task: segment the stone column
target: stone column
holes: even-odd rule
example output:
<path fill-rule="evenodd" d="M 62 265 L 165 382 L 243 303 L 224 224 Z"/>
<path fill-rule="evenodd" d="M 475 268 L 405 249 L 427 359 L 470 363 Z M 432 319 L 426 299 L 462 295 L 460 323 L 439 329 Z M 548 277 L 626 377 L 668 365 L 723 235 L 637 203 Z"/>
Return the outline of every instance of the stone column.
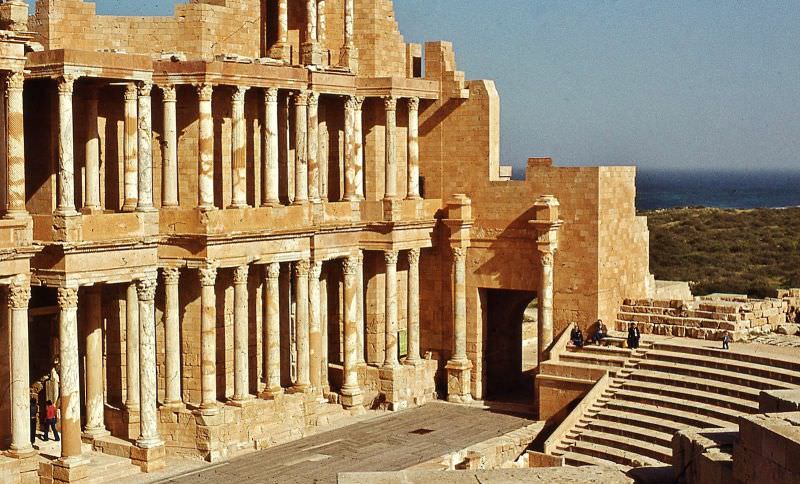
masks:
<path fill-rule="evenodd" d="M 124 196 L 123 211 L 132 211 L 136 208 L 138 193 L 138 124 L 137 104 L 138 98 L 136 85 L 130 82 L 126 87 L 124 95 L 124 162 L 123 166 Z"/>
<path fill-rule="evenodd" d="M 308 302 L 309 260 L 301 260 L 295 263 L 296 290 L 295 293 L 296 315 L 297 371 L 297 380 L 294 386 L 295 391 L 304 392 L 308 390 L 310 385 L 309 362 L 309 335 Z"/>
<path fill-rule="evenodd" d="M 199 170 L 198 179 L 199 197 L 198 208 L 205 210 L 214 209 L 214 160 L 213 156 L 214 146 L 214 138 L 212 108 L 212 102 L 213 86 L 209 84 L 199 84 L 197 88 L 199 99 L 199 133 L 198 140 L 199 162 Z"/>
<path fill-rule="evenodd" d="M 307 106 L 309 93 L 306 91 L 301 91 L 295 95 L 295 134 L 296 138 L 295 149 L 295 192 L 294 205 L 301 205 L 308 202 L 308 178 L 307 155 Z"/>
<path fill-rule="evenodd" d="M 247 191 L 246 128 L 245 123 L 245 95 L 248 87 L 236 86 L 232 98 L 232 178 L 231 182 L 232 188 L 232 199 L 231 208 L 242 208 L 247 207 L 246 191 Z"/>
<path fill-rule="evenodd" d="M 279 154 L 278 123 L 278 90 L 274 88 L 265 89 L 265 94 L 264 98 L 265 106 L 264 141 L 262 145 L 265 152 L 263 159 L 265 164 L 263 169 L 264 179 L 262 185 L 262 206 L 275 206 L 279 204 Z"/>
<path fill-rule="evenodd" d="M 385 191 L 384 200 L 390 200 L 397 198 L 397 165 L 396 142 L 396 116 L 397 98 L 391 96 L 384 98 L 385 104 L 386 121 L 385 126 Z"/>
<path fill-rule="evenodd" d="M 348 67 L 353 74 L 357 71 L 358 63 L 358 53 L 354 43 L 354 17 L 355 13 L 354 6 L 354 0 L 344 0 L 344 42 L 340 52 L 340 60 L 339 65 L 343 67 Z"/>
<path fill-rule="evenodd" d="M 165 324 L 165 405 L 176 406 L 182 404 L 181 389 L 181 369 L 180 320 L 179 287 L 180 269 L 176 267 L 167 267 L 162 270 L 164 280 L 165 296 L 164 318 Z"/>
<path fill-rule="evenodd" d="M 12 455 L 16 457 L 26 457 L 34 453 L 30 441 L 29 413 L 30 407 L 29 339 L 28 324 L 28 309 L 30 297 L 30 283 L 25 277 L 19 277 L 13 281 L 9 288 L 8 297 L 8 306 L 10 310 L 11 324 L 11 343 L 10 347 L 11 359 L 11 373 L 13 377 L 11 383 L 10 393 L 12 412 L 11 418 L 12 422 L 11 442 L 10 449 Z"/>
<path fill-rule="evenodd" d="M 418 123 L 419 103 L 419 98 L 408 98 L 408 150 L 407 191 L 407 199 L 412 200 L 420 199 L 419 174 L 419 127 Z"/>
<path fill-rule="evenodd" d="M 266 266 L 265 275 L 266 310 L 265 333 L 265 344 L 267 351 L 265 356 L 266 362 L 266 383 L 265 396 L 271 399 L 283 392 L 281 385 L 281 365 L 280 356 L 281 352 L 280 329 L 280 263 L 272 262 Z"/>
<path fill-rule="evenodd" d="M 539 245 L 539 252 L 542 268 L 540 280 L 538 307 L 538 345 L 540 361 L 544 361 L 548 349 L 552 343 L 553 339 L 553 285 L 554 249 L 546 245 Z"/>
<path fill-rule="evenodd" d="M 278 0 L 278 17 L 277 40 L 276 42 L 270 50 L 269 55 L 271 58 L 283 60 L 289 63 L 290 59 L 290 47 L 288 43 L 288 0 Z"/>
<path fill-rule="evenodd" d="M 470 372 L 472 365 L 466 354 L 467 327 L 466 306 L 466 257 L 467 249 L 462 247 L 456 247 L 452 249 L 454 266 L 454 284 L 454 335 L 453 354 L 446 366 L 448 373 L 448 400 L 455 402 L 464 403 L 471 401 L 471 377 Z"/>
<path fill-rule="evenodd" d="M 74 77 L 67 75 L 58 78 L 59 120 L 58 145 L 58 195 L 56 213 L 60 215 L 75 215 L 74 184 L 74 172 L 73 127 L 73 101 Z"/>
<path fill-rule="evenodd" d="M 399 364 L 398 357 L 398 342 L 397 338 L 398 324 L 397 285 L 397 273 L 398 251 L 384 251 L 386 265 L 385 284 L 385 354 L 383 367 L 394 367 Z"/>
<path fill-rule="evenodd" d="M 355 158 L 354 178 L 355 180 L 355 194 L 358 199 L 364 199 L 365 195 L 364 181 L 365 177 L 364 172 L 363 132 L 363 114 L 362 109 L 365 98 L 361 96 L 355 96 L 356 104 L 354 134 Z"/>
<path fill-rule="evenodd" d="M 344 337 L 343 384 L 341 390 L 343 407 L 350 408 L 362 405 L 362 392 L 359 385 L 357 371 L 359 350 L 358 349 L 357 292 L 360 285 L 357 281 L 358 273 L 358 257 L 350 256 L 344 260 L 343 268 L 344 280 L 344 295 L 345 317 Z"/>
<path fill-rule="evenodd" d="M 324 50 L 326 46 L 327 36 L 326 6 L 326 0 L 317 0 L 317 41 L 319 46 L 321 50 Z"/>
<path fill-rule="evenodd" d="M 10 73 L 7 79 L 7 140 L 8 185 L 7 194 L 8 207 L 6 216 L 11 218 L 27 216 L 25 186 L 25 152 L 24 129 L 23 94 L 24 74 L 20 71 Z"/>
<path fill-rule="evenodd" d="M 86 422 L 84 434 L 90 438 L 95 438 L 108 435 L 104 422 L 104 384 L 103 361 L 103 338 L 102 321 L 101 290 L 100 286 L 93 286 L 87 289 L 87 309 L 85 318 L 86 326 L 85 352 L 86 360 L 85 388 L 86 396 Z"/>
<path fill-rule="evenodd" d="M 308 179 L 308 187 L 310 200 L 314 203 L 320 203 L 320 175 L 318 149 L 318 127 L 319 119 L 318 114 L 319 94 L 314 92 L 310 92 L 308 98 L 308 116 L 307 147 Z"/>
<path fill-rule="evenodd" d="M 77 316 L 78 300 L 78 287 L 59 287 L 57 291 L 57 299 L 59 311 L 59 328 L 60 352 L 59 359 L 61 368 L 60 383 L 61 441 L 61 457 L 65 459 L 81 456 L 81 413 L 79 379 L 78 328 Z"/>
<path fill-rule="evenodd" d="M 83 208 L 92 211 L 100 210 L 101 206 L 100 201 L 100 141 L 98 127 L 98 95 L 97 88 L 92 86 L 89 90 L 86 102 L 86 131 L 85 154 L 85 198 Z"/>
<path fill-rule="evenodd" d="M 239 402 L 246 400 L 252 397 L 249 393 L 249 365 L 248 312 L 249 306 L 248 284 L 249 265 L 243 265 L 236 268 L 234 272 L 234 386 L 233 400 Z"/>
<path fill-rule="evenodd" d="M 155 293 L 157 281 L 157 273 L 155 271 L 147 274 L 138 281 L 137 288 L 139 303 L 140 329 L 140 425 L 140 435 L 136 442 L 136 446 L 144 449 L 155 447 L 162 444 L 158 430 L 156 352 L 155 307 Z"/>
<path fill-rule="evenodd" d="M 203 414 L 215 414 L 218 410 L 216 395 L 217 391 L 216 384 L 216 303 L 215 284 L 217 272 L 217 266 L 209 261 L 206 266 L 199 269 L 201 288 L 201 305 L 202 309 L 201 320 L 201 402 L 200 409 Z"/>
<path fill-rule="evenodd" d="M 408 325 L 408 355 L 405 361 L 406 364 L 413 365 L 421 364 L 420 351 L 420 323 L 419 319 L 420 315 L 419 286 L 419 271 L 420 249 L 410 249 L 408 253 L 409 270 L 408 275 L 408 288 L 407 292 L 408 304 L 408 313 L 407 317 Z"/>
<path fill-rule="evenodd" d="M 313 391 L 317 392 L 321 392 L 322 388 L 322 349 L 321 326 L 320 299 L 320 279 L 322 267 L 322 261 L 315 261 L 311 264 L 308 279 L 308 284 L 309 304 L 308 308 L 309 316 L 309 358 L 310 380 Z"/>
<path fill-rule="evenodd" d="M 128 411 L 138 412 L 140 399 L 139 390 L 139 369 L 140 365 L 139 350 L 140 331 L 139 326 L 139 306 L 137 290 L 134 282 L 128 285 L 126 293 L 126 400 L 125 404 Z"/>
<path fill-rule="evenodd" d="M 306 24 L 305 41 L 302 46 L 303 65 L 321 65 L 321 50 L 318 43 L 317 12 L 317 0 L 306 0 Z"/>
<path fill-rule="evenodd" d="M 365 355 L 365 321 L 363 307 L 364 309 L 364 290 L 363 283 L 364 277 L 363 273 L 364 263 L 364 256 L 362 251 L 359 251 L 355 258 L 357 266 L 356 267 L 357 272 L 355 284 L 356 298 L 356 328 L 358 337 L 357 346 L 358 364 L 366 364 Z"/>
<path fill-rule="evenodd" d="M 355 201 L 359 198 L 356 197 L 356 156 L 357 158 L 355 131 L 355 114 L 357 107 L 356 96 L 348 96 L 345 101 L 344 138 L 345 173 L 344 182 L 344 199 L 348 201 Z"/>
<path fill-rule="evenodd" d="M 151 98 L 152 82 L 141 82 L 138 87 L 138 196 L 137 211 L 150 211 L 154 210 L 153 198 L 152 145 L 152 103 Z"/>
<path fill-rule="evenodd" d="M 163 156 L 163 174 L 162 207 L 178 207 L 179 201 L 177 143 L 177 113 L 176 109 L 177 99 L 177 91 L 174 85 L 166 85 L 162 87 L 163 95 L 163 104 L 164 132 L 162 140 Z"/>

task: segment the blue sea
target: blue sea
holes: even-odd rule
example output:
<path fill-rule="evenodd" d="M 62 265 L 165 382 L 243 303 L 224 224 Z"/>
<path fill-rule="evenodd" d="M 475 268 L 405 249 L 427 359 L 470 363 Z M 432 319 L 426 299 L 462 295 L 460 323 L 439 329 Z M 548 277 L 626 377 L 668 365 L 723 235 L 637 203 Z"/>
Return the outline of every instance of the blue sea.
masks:
<path fill-rule="evenodd" d="M 800 206 L 800 167 L 796 170 L 726 171 L 701 170 L 693 171 L 639 169 L 637 173 L 637 191 L 636 206 L 638 210 L 651 210 L 664 208 L 698 206 L 721 208 L 771 208 Z"/>

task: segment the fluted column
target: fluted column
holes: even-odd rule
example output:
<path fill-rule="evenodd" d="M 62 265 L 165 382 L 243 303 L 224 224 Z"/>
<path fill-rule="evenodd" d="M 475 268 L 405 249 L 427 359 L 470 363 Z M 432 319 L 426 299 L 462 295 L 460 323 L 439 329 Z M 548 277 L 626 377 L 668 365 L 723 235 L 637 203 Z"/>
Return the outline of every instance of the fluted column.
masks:
<path fill-rule="evenodd" d="M 74 77 L 66 75 L 58 79 L 59 120 L 58 143 L 58 172 L 57 176 L 58 186 L 58 193 L 56 213 L 60 215 L 76 215 L 74 193 L 74 161 L 73 128 L 73 101 Z"/>
<path fill-rule="evenodd" d="M 165 267 L 163 271 L 165 294 L 164 318 L 165 324 L 165 404 L 173 406 L 180 405 L 182 401 L 181 392 L 181 369 L 180 320 L 179 285 L 180 271 L 178 267 Z"/>
<path fill-rule="evenodd" d="M 27 215 L 25 185 L 25 148 L 24 129 L 23 96 L 24 74 L 18 71 L 9 74 L 6 81 L 7 103 L 7 148 L 8 180 L 7 197 L 8 207 L 6 216 L 11 218 L 18 217 L 23 217 Z"/>
<path fill-rule="evenodd" d="M 243 265 L 236 268 L 234 272 L 234 388 L 233 401 L 242 401 L 252 397 L 249 393 L 249 350 L 248 328 L 249 320 L 248 315 L 249 303 L 248 284 L 249 265 Z"/>
<path fill-rule="evenodd" d="M 342 403 L 346 408 L 362 405 L 362 392 L 359 385 L 357 372 L 358 358 L 357 309 L 357 293 L 359 284 L 357 283 L 358 271 L 358 262 L 357 257 L 351 256 L 344 260 L 343 266 L 344 282 L 344 304 L 345 308 L 344 347 L 343 372 L 344 372 L 343 385 L 341 389 Z"/>
<path fill-rule="evenodd" d="M 231 208 L 242 208 L 247 206 L 246 192 L 247 188 L 246 136 L 245 115 L 245 97 L 248 87 L 236 86 L 232 98 L 232 178 L 231 182 L 232 188 L 232 201 Z"/>
<path fill-rule="evenodd" d="M 152 102 L 151 98 L 152 82 L 141 82 L 138 87 L 138 196 L 137 211 L 149 211 L 154 210 L 153 196 L 152 147 Z"/>
<path fill-rule="evenodd" d="M 355 158 L 354 166 L 355 194 L 358 199 L 364 199 L 365 195 L 365 185 L 363 139 L 363 105 L 365 98 L 361 96 L 355 96 L 356 106 L 354 120 L 354 136 Z"/>
<path fill-rule="evenodd" d="M 166 85 L 161 87 L 163 94 L 163 116 L 164 122 L 162 142 L 163 156 L 163 172 L 162 207 L 177 207 L 179 203 L 177 149 L 177 91 L 174 85 Z"/>
<path fill-rule="evenodd" d="M 303 392 L 308 390 L 310 383 L 309 360 L 309 331 L 308 308 L 308 294 L 309 260 L 301 260 L 295 263 L 296 291 L 295 290 L 296 318 L 297 371 L 297 380 L 294 386 L 295 391 Z"/>
<path fill-rule="evenodd" d="M 355 282 L 356 302 L 356 329 L 358 338 L 357 343 L 357 362 L 360 364 L 366 364 L 365 355 L 365 332 L 364 303 L 364 290 L 363 283 L 364 277 L 363 273 L 364 263 L 364 254 L 360 250 L 355 257 L 356 267 L 356 278 Z"/>
<path fill-rule="evenodd" d="M 408 304 L 408 313 L 407 317 L 408 325 L 408 342 L 406 364 L 415 365 L 421 363 L 420 352 L 420 324 L 419 277 L 420 249 L 412 249 L 408 251 L 409 272 L 408 273 L 408 288 L 407 292 Z"/>
<path fill-rule="evenodd" d="M 30 403 L 29 399 L 30 395 L 29 352 L 28 311 L 30 296 L 30 284 L 27 279 L 20 277 L 13 281 L 9 288 L 8 299 L 8 306 L 10 310 L 11 326 L 11 343 L 10 347 L 11 359 L 11 372 L 13 376 L 10 389 L 12 430 L 10 450 L 12 455 L 20 457 L 32 454 L 33 450 L 30 440 L 29 417 Z"/>
<path fill-rule="evenodd" d="M 539 252 L 542 269 L 540 280 L 538 307 L 538 342 L 540 358 L 546 358 L 547 351 L 553 340 L 553 282 L 554 250 L 548 246 L 539 246 Z"/>
<path fill-rule="evenodd" d="M 357 153 L 356 149 L 355 126 L 355 115 L 357 107 L 356 96 L 348 96 L 345 100 L 344 139 L 345 172 L 344 181 L 344 200 L 353 201 L 357 200 L 356 193 L 356 159 Z"/>
<path fill-rule="evenodd" d="M 385 346 L 384 367 L 393 367 L 399 365 L 398 356 L 398 342 L 397 338 L 398 324 L 397 285 L 397 273 L 398 251 L 384 251 L 386 265 L 385 282 Z"/>
<path fill-rule="evenodd" d="M 59 287 L 57 291 L 57 299 L 59 311 L 59 336 L 60 350 L 59 359 L 61 367 L 60 386 L 61 438 L 61 457 L 65 459 L 81 455 L 81 413 L 79 379 L 78 328 L 77 316 L 78 300 L 78 287 Z"/>
<path fill-rule="evenodd" d="M 420 198 L 419 175 L 419 116 L 419 98 L 408 98 L 408 142 L 407 155 L 408 159 L 407 180 L 407 199 L 413 200 Z"/>
<path fill-rule="evenodd" d="M 91 211 L 100 209 L 100 141 L 98 127 L 98 94 L 96 86 L 91 86 L 88 92 L 86 100 L 86 131 L 85 154 L 85 198 L 83 208 Z"/>
<path fill-rule="evenodd" d="M 262 185 L 262 206 L 275 206 L 279 204 L 279 150 L 278 127 L 278 90 L 274 88 L 267 88 L 265 91 L 264 101 L 265 107 L 264 139 L 263 146 L 264 151 L 265 149 L 263 174 L 264 178 Z"/>
<path fill-rule="evenodd" d="M 265 327 L 265 344 L 267 351 L 265 356 L 266 362 L 266 380 L 265 397 L 271 398 L 282 393 L 281 380 L 281 367 L 280 356 L 281 352 L 280 329 L 280 263 L 272 262 L 265 267 L 266 316 Z"/>
<path fill-rule="evenodd" d="M 139 374 L 140 361 L 139 356 L 139 307 L 138 296 L 135 283 L 128 284 L 126 292 L 126 399 L 125 406 L 128 411 L 138 412 L 140 399 Z"/>
<path fill-rule="evenodd" d="M 136 442 L 137 446 L 141 448 L 151 448 L 162 444 L 158 430 L 156 354 L 155 305 L 155 293 L 157 281 L 157 274 L 154 270 L 142 277 L 137 284 L 137 290 L 139 302 L 140 330 L 140 435 Z"/>
<path fill-rule="evenodd" d="M 215 285 L 217 272 L 217 266 L 211 262 L 199 269 L 201 288 L 201 305 L 202 309 L 201 320 L 201 412 L 208 414 L 212 414 L 218 411 L 216 396 L 216 303 Z"/>
<path fill-rule="evenodd" d="M 319 137 L 318 130 L 319 117 L 318 116 L 319 94 L 315 92 L 310 92 L 308 98 L 308 116 L 307 147 L 308 179 L 308 187 L 310 200 L 315 203 L 320 203 L 320 172 L 318 146 Z"/>
<path fill-rule="evenodd" d="M 197 88 L 199 99 L 199 131 L 198 142 L 199 170 L 198 179 L 199 199 L 198 204 L 199 208 L 206 210 L 214 208 L 214 138 L 212 108 L 212 102 L 213 86 L 209 84 L 199 84 Z"/>
<path fill-rule="evenodd" d="M 321 392 L 322 388 L 322 371 L 321 367 L 322 363 L 321 313 L 320 312 L 320 279 L 322 267 L 322 261 L 315 261 L 311 264 L 308 278 L 309 310 L 309 359 L 310 383 L 314 392 Z"/>
<path fill-rule="evenodd" d="M 454 310 L 454 351 L 452 360 L 459 361 L 467 361 L 466 344 L 467 325 L 466 310 L 466 249 L 462 248 L 453 248 L 454 268 L 454 295 L 455 299 Z"/>
<path fill-rule="evenodd" d="M 295 94 L 294 100 L 295 106 L 295 196 L 293 204 L 298 205 L 304 204 L 308 202 L 308 169 L 307 162 L 308 158 L 307 145 L 307 111 L 308 97 L 309 93 L 305 90 Z"/>
<path fill-rule="evenodd" d="M 396 141 L 396 118 L 397 98 L 393 97 L 385 97 L 385 104 L 386 121 L 385 130 L 385 192 L 384 199 L 389 200 L 397 198 L 397 164 Z"/>
<path fill-rule="evenodd" d="M 138 116 L 137 111 L 138 99 L 137 88 L 135 84 L 129 83 L 126 87 L 124 95 L 124 161 L 123 168 L 124 196 L 123 211 L 132 211 L 137 207 L 138 187 Z"/>
<path fill-rule="evenodd" d="M 92 438 L 108 435 L 104 422 L 104 384 L 103 361 L 103 344 L 101 286 L 92 286 L 86 290 L 87 302 L 85 320 L 86 328 L 85 347 L 86 369 L 85 373 L 86 415 L 85 435 Z"/>

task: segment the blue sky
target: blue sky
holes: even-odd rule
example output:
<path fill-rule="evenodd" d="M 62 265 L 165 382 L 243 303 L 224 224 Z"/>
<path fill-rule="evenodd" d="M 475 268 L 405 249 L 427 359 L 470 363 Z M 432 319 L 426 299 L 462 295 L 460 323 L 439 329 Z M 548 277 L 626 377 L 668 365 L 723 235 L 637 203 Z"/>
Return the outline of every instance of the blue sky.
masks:
<path fill-rule="evenodd" d="M 800 1 L 622 0 L 395 0 L 396 13 L 406 41 L 453 40 L 459 67 L 471 79 L 495 79 L 502 98 L 502 163 L 520 166 L 528 156 L 551 156 L 561 165 L 637 164 L 644 168 L 800 168 Z M 97 0 L 98 13 L 153 15 L 171 14 L 176 2 L 148 0 Z"/>

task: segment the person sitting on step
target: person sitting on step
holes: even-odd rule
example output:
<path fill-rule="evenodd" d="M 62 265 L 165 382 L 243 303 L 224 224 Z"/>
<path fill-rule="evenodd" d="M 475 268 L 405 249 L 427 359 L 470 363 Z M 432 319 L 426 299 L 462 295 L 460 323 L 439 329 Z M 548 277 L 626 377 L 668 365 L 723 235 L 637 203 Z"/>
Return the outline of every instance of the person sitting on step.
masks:
<path fill-rule="evenodd" d="M 582 348 L 583 344 L 583 336 L 581 331 L 577 324 L 578 323 L 573 323 L 573 327 L 570 335 L 570 339 L 574 346 L 578 348 Z"/>
<path fill-rule="evenodd" d="M 601 340 L 607 336 L 607 329 L 602 320 L 598 319 L 595 324 L 596 328 L 591 339 L 594 344 L 599 344 Z"/>

